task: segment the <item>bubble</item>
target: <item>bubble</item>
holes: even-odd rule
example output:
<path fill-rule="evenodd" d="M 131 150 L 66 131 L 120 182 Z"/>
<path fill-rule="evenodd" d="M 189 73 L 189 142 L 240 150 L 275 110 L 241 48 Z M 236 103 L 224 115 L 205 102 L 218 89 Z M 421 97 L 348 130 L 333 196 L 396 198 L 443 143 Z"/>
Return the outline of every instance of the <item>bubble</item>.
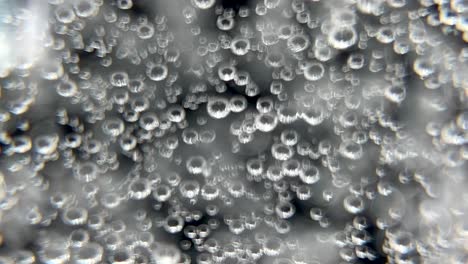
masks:
<path fill-rule="evenodd" d="M 144 40 L 152 38 L 154 34 L 155 30 L 153 25 L 148 23 L 144 23 L 144 24 L 139 25 L 137 29 L 136 28 L 136 33 L 139 38 Z"/>
<path fill-rule="evenodd" d="M 192 174 L 201 174 L 206 168 L 207 164 L 206 159 L 202 156 L 198 156 L 192 156 L 187 159 L 186 166 L 188 172 Z"/>
<path fill-rule="evenodd" d="M 276 237 L 270 237 L 265 240 L 263 244 L 263 253 L 267 256 L 272 256 L 270 257 L 277 256 L 278 256 L 282 250 L 282 245 L 283 241 L 280 238 Z"/>
<path fill-rule="evenodd" d="M 221 80 L 225 81 L 229 81 L 233 80 L 236 75 L 236 69 L 233 65 L 227 64 L 223 64 L 225 65 L 220 65 L 218 68 L 218 75 Z"/>
<path fill-rule="evenodd" d="M 365 56 L 361 53 L 351 53 L 348 58 L 347 60 L 347 64 L 351 69 L 356 70 L 363 68 L 365 61 Z"/>
<path fill-rule="evenodd" d="M 127 264 L 134 263 L 134 255 L 128 249 L 124 248 L 120 248 L 115 251 L 112 254 L 109 258 L 109 260 L 111 263 L 122 264 Z"/>
<path fill-rule="evenodd" d="M 467 129 L 468 131 L 468 111 L 466 111 L 459 113 L 456 117 L 456 124 L 458 128 L 466 131 Z"/>
<path fill-rule="evenodd" d="M 265 64 L 270 67 L 274 68 L 278 68 L 282 66 L 283 66 L 284 62 L 285 62 L 285 58 L 283 53 L 276 51 L 272 51 L 268 53 L 267 54 L 265 57 Z"/>
<path fill-rule="evenodd" d="M 112 137 L 116 137 L 123 133 L 123 132 L 125 128 L 124 122 L 121 119 L 117 118 L 109 118 L 104 121 L 102 125 L 102 129 L 105 134 Z"/>
<path fill-rule="evenodd" d="M 223 31 L 228 31 L 234 28 L 235 24 L 235 21 L 233 17 L 225 16 L 218 16 L 216 23 L 217 28 Z"/>
<path fill-rule="evenodd" d="M 435 72 L 434 66 L 432 64 L 428 59 L 420 57 L 416 58 L 413 65 L 413 69 L 417 75 L 418 74 L 421 78 L 425 78 L 431 75 Z"/>
<path fill-rule="evenodd" d="M 76 252 L 74 256 L 76 263 L 83 264 L 93 264 L 98 263 L 102 260 L 104 252 L 102 246 L 97 243 L 93 242 L 91 242 L 79 248 Z"/>
<path fill-rule="evenodd" d="M 151 186 L 149 180 L 145 178 L 138 178 L 140 179 L 133 180 L 128 186 L 129 195 L 131 199 L 137 200 L 141 200 L 147 197 L 151 194 Z"/>
<path fill-rule="evenodd" d="M 287 42 L 287 48 L 294 53 L 297 53 L 303 51 L 309 47 L 310 43 L 309 38 L 306 36 L 302 34 L 296 34 L 288 39 Z"/>
<path fill-rule="evenodd" d="M 286 176 L 293 177 L 298 176 L 301 170 L 301 165 L 299 161 L 295 159 L 291 159 L 284 161 L 282 164 L 282 168 L 283 172 Z"/>
<path fill-rule="evenodd" d="M 297 198 L 300 200 L 307 200 L 311 198 L 312 196 L 312 192 L 309 186 L 305 185 L 301 185 L 301 186 L 297 188 L 296 193 Z"/>
<path fill-rule="evenodd" d="M 58 21 L 65 24 L 69 24 L 75 21 L 76 17 L 75 13 L 74 13 L 72 8 L 69 6 L 63 5 L 59 5 L 55 10 L 55 16 L 57 20 Z"/>
<path fill-rule="evenodd" d="M 349 48 L 354 45 L 357 41 L 357 34 L 355 28 L 351 26 L 336 26 L 338 27 L 333 27 L 330 31 L 328 35 L 328 41 L 331 46 L 336 49 L 345 49 Z"/>
<path fill-rule="evenodd" d="M 395 34 L 393 29 L 391 27 L 387 26 L 383 26 L 378 30 L 376 38 L 379 42 L 386 44 L 393 42 L 395 38 Z"/>
<path fill-rule="evenodd" d="M 63 211 L 62 216 L 62 220 L 64 224 L 73 226 L 85 224 L 88 218 L 88 213 L 87 209 L 80 207 L 75 207 L 71 208 L 67 208 Z"/>
<path fill-rule="evenodd" d="M 230 111 L 234 112 L 235 113 L 239 113 L 243 111 L 247 108 L 247 100 L 244 96 L 238 95 L 234 95 L 236 96 L 232 96 L 229 101 L 230 107 Z"/>
<path fill-rule="evenodd" d="M 198 182 L 193 180 L 183 181 L 179 186 L 179 190 L 181 194 L 183 197 L 191 199 L 197 197 L 200 191 L 200 186 Z"/>
<path fill-rule="evenodd" d="M 248 72 L 246 71 L 237 71 L 235 75 L 234 76 L 234 83 L 239 86 L 245 86 L 250 83 L 250 76 Z"/>
<path fill-rule="evenodd" d="M 275 159 L 283 161 L 286 160 L 290 159 L 293 155 L 294 153 L 293 149 L 289 146 L 281 143 L 276 143 L 272 145 L 271 150 L 272 155 Z"/>
<path fill-rule="evenodd" d="M 209 115 L 213 118 L 217 119 L 221 119 L 226 117 L 230 114 L 229 102 L 227 99 L 220 97 L 212 97 L 208 99 L 207 107 L 207 111 Z"/>
<path fill-rule="evenodd" d="M 15 153 L 25 153 L 31 150 L 32 146 L 32 144 L 31 139 L 27 136 L 18 136 L 13 139 L 13 148 Z"/>
<path fill-rule="evenodd" d="M 140 127 L 148 131 L 150 131 L 154 130 L 159 127 L 160 123 L 159 119 L 155 113 L 153 112 L 146 112 L 140 115 L 139 122 Z"/>
<path fill-rule="evenodd" d="M 322 123 L 325 119 L 325 115 L 324 111 L 322 107 L 318 105 L 313 105 L 312 107 L 306 110 L 301 113 L 301 118 L 307 123 L 312 126 L 316 126 Z"/>
<path fill-rule="evenodd" d="M 281 167 L 276 165 L 271 165 L 267 168 L 266 175 L 266 176 L 269 180 L 274 181 L 278 181 L 282 179 L 284 177 L 283 172 Z"/>
<path fill-rule="evenodd" d="M 97 179 L 98 173 L 98 167 L 95 163 L 90 161 L 87 161 L 82 163 L 77 166 L 74 171 L 74 175 L 76 179 L 82 182 L 91 182 Z"/>
<path fill-rule="evenodd" d="M 161 81 L 166 79 L 168 75 L 168 68 L 166 65 L 162 64 L 156 64 L 149 66 L 146 70 L 146 74 L 148 77 L 149 78 L 154 81 Z"/>
<path fill-rule="evenodd" d="M 59 245 L 52 244 L 45 246 L 45 248 L 41 249 L 38 253 L 39 260 L 44 263 L 59 264 L 66 263 L 69 261 L 70 257 L 70 252 L 68 248 L 67 249 L 65 245 Z"/>
<path fill-rule="evenodd" d="M 441 140 L 447 144 L 456 145 L 462 145 L 466 143 L 468 141 L 466 136 L 463 130 L 459 129 L 455 124 L 451 122 L 451 123 L 444 125 L 440 133 Z"/>
<path fill-rule="evenodd" d="M 295 214 L 296 210 L 293 204 L 292 204 L 288 202 L 281 202 L 277 204 L 275 208 L 275 211 L 278 217 L 279 217 L 282 219 L 286 219 L 290 218 Z"/>
<path fill-rule="evenodd" d="M 320 179 L 320 174 L 319 170 L 316 166 L 312 165 L 308 165 L 308 167 L 302 169 L 299 175 L 299 178 L 306 184 L 312 184 L 317 183 Z"/>
<path fill-rule="evenodd" d="M 363 154 L 363 149 L 361 145 L 356 143 L 352 141 L 346 141 L 341 143 L 339 149 L 339 153 L 344 157 L 352 160 L 356 160 L 361 158 Z"/>
<path fill-rule="evenodd" d="M 311 63 L 305 67 L 304 72 L 304 76 L 306 80 L 311 81 L 317 81 L 321 79 L 324 75 L 325 70 L 323 65 L 320 63 Z"/>
<path fill-rule="evenodd" d="M 232 53 L 238 56 L 242 56 L 247 54 L 249 51 L 251 47 L 250 46 L 250 41 L 247 39 L 241 38 L 236 39 L 232 40 L 230 48 L 231 48 Z"/>
<path fill-rule="evenodd" d="M 118 87 L 120 87 L 127 86 L 129 82 L 129 77 L 127 73 L 122 71 L 118 71 L 111 74 L 110 78 L 110 82 L 113 86 Z"/>
<path fill-rule="evenodd" d="M 73 2 L 73 7 L 77 16 L 83 18 L 87 18 L 93 16 L 94 16 L 98 13 L 99 9 L 99 8 L 95 2 L 90 0 L 78 0 Z"/>
<path fill-rule="evenodd" d="M 263 173 L 264 169 L 262 161 L 258 159 L 249 159 L 246 163 L 246 168 L 249 174 L 256 176 L 260 175 Z"/>
<path fill-rule="evenodd" d="M 111 192 L 103 195 L 102 196 L 100 200 L 101 204 L 106 208 L 108 208 L 110 209 L 118 207 L 120 204 L 120 200 L 121 202 L 119 195 L 116 193 Z"/>
<path fill-rule="evenodd" d="M 391 85 L 386 88 L 384 94 L 387 99 L 395 103 L 401 103 L 406 97 L 406 88 L 403 86 L 397 86 Z"/>
<path fill-rule="evenodd" d="M 216 2 L 215 0 L 191 0 L 192 4 L 197 8 L 204 10 L 213 7 Z"/>
<path fill-rule="evenodd" d="M 289 124 L 293 123 L 298 119 L 299 115 L 299 114 L 296 109 L 290 106 L 281 106 L 277 111 L 278 121 L 284 124 Z"/>
<path fill-rule="evenodd" d="M 364 201 L 361 197 L 352 195 L 348 195 L 343 201 L 344 207 L 346 210 L 348 212 L 352 214 L 358 214 L 362 212 L 364 210 L 365 206 Z"/>

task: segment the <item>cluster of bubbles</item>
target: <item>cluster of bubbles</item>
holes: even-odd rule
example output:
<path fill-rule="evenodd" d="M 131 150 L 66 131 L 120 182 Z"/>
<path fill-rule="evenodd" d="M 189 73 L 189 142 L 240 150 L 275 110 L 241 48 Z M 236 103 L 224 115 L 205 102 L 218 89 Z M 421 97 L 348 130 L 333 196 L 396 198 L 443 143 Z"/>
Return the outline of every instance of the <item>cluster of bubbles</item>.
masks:
<path fill-rule="evenodd" d="M 468 2 L 461 0 L 290 0 L 224 1 L 208 0 L 173 1 L 121 0 L 54 0 L 42 1 L 0 1 L 0 218 L 0 263 L 130 263 L 181 264 L 243 263 L 306 264 L 329 263 L 466 263 L 468 259 L 468 199 L 467 188 L 468 130 Z"/>

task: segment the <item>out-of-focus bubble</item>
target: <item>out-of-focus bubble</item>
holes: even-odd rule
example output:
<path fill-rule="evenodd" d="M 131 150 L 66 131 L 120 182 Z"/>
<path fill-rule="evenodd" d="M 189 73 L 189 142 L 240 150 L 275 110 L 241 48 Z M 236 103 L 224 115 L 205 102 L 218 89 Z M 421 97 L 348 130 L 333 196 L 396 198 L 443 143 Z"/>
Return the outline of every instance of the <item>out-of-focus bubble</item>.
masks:
<path fill-rule="evenodd" d="M 83 18 L 87 18 L 93 16 L 95 16 L 99 10 L 99 6 L 93 1 L 89 0 L 80 0 L 73 2 L 73 7 L 77 16 Z"/>
<path fill-rule="evenodd" d="M 87 209 L 80 207 L 75 207 L 71 208 L 68 208 L 63 211 L 62 216 L 62 221 L 67 225 L 75 226 L 77 225 L 81 225 L 85 224 L 88 218 L 88 213 Z"/>

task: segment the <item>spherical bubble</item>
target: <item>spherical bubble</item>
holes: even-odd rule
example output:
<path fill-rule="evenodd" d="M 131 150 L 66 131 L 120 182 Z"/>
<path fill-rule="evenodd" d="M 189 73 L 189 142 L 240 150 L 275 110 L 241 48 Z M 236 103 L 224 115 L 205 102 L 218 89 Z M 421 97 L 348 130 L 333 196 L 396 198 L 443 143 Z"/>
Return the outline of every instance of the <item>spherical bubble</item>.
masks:
<path fill-rule="evenodd" d="M 266 256 L 272 256 L 270 257 L 277 256 L 281 253 L 282 249 L 282 246 L 283 242 L 280 238 L 276 237 L 270 237 L 265 240 L 263 244 L 263 251 Z"/>
<path fill-rule="evenodd" d="M 351 53 L 348 58 L 347 61 L 347 65 L 352 69 L 357 70 L 363 68 L 365 61 L 365 56 L 361 53 Z"/>
<path fill-rule="evenodd" d="M 379 42 L 386 44 L 393 42 L 395 38 L 395 34 L 393 29 L 389 26 L 383 26 L 378 30 L 376 38 Z"/>
<path fill-rule="evenodd" d="M 234 95 L 236 96 L 232 96 L 229 101 L 230 106 L 230 110 L 235 113 L 239 113 L 243 111 L 247 108 L 248 102 L 247 104 L 247 100 L 244 96 L 240 95 Z"/>
<path fill-rule="evenodd" d="M 168 68 L 166 65 L 162 64 L 157 64 L 147 67 L 146 72 L 146 74 L 151 80 L 156 81 L 161 81 L 167 78 L 168 74 Z"/>
<path fill-rule="evenodd" d="M 223 64 L 218 67 L 218 75 L 221 80 L 225 81 L 229 81 L 233 80 L 236 75 L 236 69 L 233 65 L 229 64 Z"/>
<path fill-rule="evenodd" d="M 186 164 L 187 171 L 192 174 L 201 174 L 206 169 L 207 163 L 206 159 L 202 156 L 198 155 L 199 156 L 192 156 L 187 159 Z"/>
<path fill-rule="evenodd" d="M 168 201 L 172 194 L 172 189 L 168 186 L 164 184 L 160 184 L 154 189 L 152 194 L 155 199 L 160 202 L 163 202 Z"/>
<path fill-rule="evenodd" d="M 313 184 L 319 181 L 320 179 L 320 172 L 318 168 L 316 166 L 312 165 L 308 165 L 308 167 L 302 169 L 299 175 L 299 178 L 306 184 Z"/>
<path fill-rule="evenodd" d="M 140 127 L 148 131 L 151 131 L 159 127 L 160 123 L 159 119 L 155 113 L 153 112 L 146 112 L 142 114 L 139 119 L 139 123 Z"/>
<path fill-rule="evenodd" d="M 441 139 L 444 143 L 452 145 L 462 145 L 468 142 L 468 139 L 466 134 L 463 130 L 458 128 L 453 122 L 450 123 L 442 127 L 441 134 Z"/>
<path fill-rule="evenodd" d="M 301 186 L 297 188 L 296 193 L 297 198 L 300 200 L 307 200 L 311 198 L 312 196 L 312 192 L 309 186 L 305 185 L 301 185 Z"/>
<path fill-rule="evenodd" d="M 181 121 L 185 120 L 186 114 L 185 110 L 182 106 L 178 105 L 173 105 L 167 108 L 167 116 L 170 121 L 176 123 L 183 122 Z"/>
<path fill-rule="evenodd" d="M 228 31 L 234 28 L 235 24 L 235 21 L 233 17 L 225 16 L 218 16 L 216 23 L 216 24 L 218 28 L 219 29 L 223 31 Z"/>
<path fill-rule="evenodd" d="M 299 161 L 295 159 L 291 159 L 284 161 L 282 164 L 283 173 L 287 176 L 292 177 L 298 176 L 301 170 L 301 165 Z"/>
<path fill-rule="evenodd" d="M 211 8 L 216 2 L 216 0 L 191 0 L 192 3 L 195 7 L 203 10 Z"/>
<path fill-rule="evenodd" d="M 275 32 L 262 32 L 261 37 L 262 43 L 266 46 L 272 46 L 278 43 L 280 38 L 279 37 Z"/>
<path fill-rule="evenodd" d="M 38 255 L 39 259 L 42 263 L 61 264 L 67 263 L 70 259 L 70 252 L 68 248 L 64 245 L 61 245 L 54 243 L 47 245 L 42 249 L 38 252 Z"/>
<path fill-rule="evenodd" d="M 394 85 L 389 85 L 385 90 L 384 94 L 387 99 L 395 103 L 401 103 L 406 97 L 406 89 L 404 86 Z"/>
<path fill-rule="evenodd" d="M 64 71 L 63 66 L 61 61 L 56 59 L 54 59 L 43 63 L 45 64 L 40 68 L 41 73 L 41 77 L 47 80 L 56 80 L 60 78 L 64 75 Z"/>
<path fill-rule="evenodd" d="M 351 26 L 342 26 L 338 27 L 333 27 L 329 33 L 328 36 L 328 41 L 331 46 L 336 49 L 345 49 L 349 48 L 354 45 L 357 41 L 357 34 L 355 28 Z"/>
<path fill-rule="evenodd" d="M 269 132 L 273 130 L 274 130 L 278 123 L 278 121 L 277 116 L 272 113 L 261 113 L 263 114 L 256 115 L 255 118 L 255 124 L 258 130 L 262 131 L 263 132 Z"/>
<path fill-rule="evenodd" d="M 352 214 L 358 214 L 362 212 L 364 210 L 365 206 L 364 200 L 361 197 L 352 195 L 348 195 L 343 201 L 344 209 L 345 207 L 346 211 Z"/>
<path fill-rule="evenodd" d="M 38 153 L 42 155 L 49 155 L 55 152 L 57 149 L 59 141 L 58 135 L 54 134 L 50 135 L 43 135 L 37 136 L 34 140 L 33 147 L 34 145 L 34 150 Z"/>
<path fill-rule="evenodd" d="M 58 94 L 63 97 L 70 97 L 74 96 L 78 94 L 78 87 L 75 82 L 74 82 L 70 80 L 62 80 L 57 83 L 56 90 L 57 94 Z"/>
<path fill-rule="evenodd" d="M 58 21 L 62 23 L 67 24 L 72 23 L 76 18 L 76 16 L 73 10 L 70 6 L 64 5 L 59 5 L 55 10 L 55 16 L 57 20 Z"/>
<path fill-rule="evenodd" d="M 248 173 L 255 176 L 261 175 L 263 173 L 264 169 L 262 161 L 259 159 L 249 159 L 246 163 L 246 168 Z"/>
<path fill-rule="evenodd" d="M 281 167 L 276 165 L 270 165 L 267 169 L 266 173 L 266 177 L 273 182 L 281 180 L 284 176 L 283 171 Z"/>
<path fill-rule="evenodd" d="M 122 136 L 119 140 L 119 144 L 121 148 L 125 151 L 130 151 L 134 149 L 137 145 L 137 139 L 135 136 L 129 135 L 127 136 Z"/>
<path fill-rule="evenodd" d="M 102 129 L 105 134 L 112 137 L 116 137 L 123 133 L 123 132 L 125 128 L 124 122 L 121 119 L 117 118 L 110 118 L 108 119 L 107 119 L 103 122 Z"/>
<path fill-rule="evenodd" d="M 93 16 L 97 14 L 99 10 L 99 7 L 94 1 L 90 0 L 78 0 L 73 2 L 73 7 L 77 16 L 83 18 L 85 18 Z"/>
<path fill-rule="evenodd" d="M 312 126 L 316 126 L 322 123 L 325 119 L 325 114 L 324 110 L 321 106 L 317 105 L 313 105 L 312 107 L 306 110 L 301 113 L 301 118 L 307 123 Z"/>
<path fill-rule="evenodd" d="M 182 139 L 184 142 L 185 143 L 189 145 L 195 144 L 199 142 L 199 135 L 197 131 L 195 129 L 191 128 L 187 128 L 183 130 L 182 135 Z"/>
<path fill-rule="evenodd" d="M 464 111 L 457 115 L 456 119 L 456 123 L 457 127 L 463 130 L 468 130 L 468 111 Z"/>
<path fill-rule="evenodd" d="M 80 207 L 71 207 L 65 209 L 62 214 L 62 220 L 64 224 L 73 226 L 85 224 L 88 218 L 88 213 L 87 209 Z"/>
<path fill-rule="evenodd" d="M 151 185 L 148 179 L 144 178 L 138 178 L 140 179 L 133 180 L 128 186 L 128 190 L 130 198 L 136 200 L 141 200 L 149 196 L 151 192 Z"/>
<path fill-rule="evenodd" d="M 197 181 L 193 180 L 183 181 L 179 186 L 179 190 L 181 194 L 183 197 L 191 199 L 197 197 L 200 191 L 200 185 Z"/>
<path fill-rule="evenodd" d="M 278 51 L 273 51 L 268 53 L 267 54 L 265 57 L 265 64 L 270 67 L 274 68 L 278 68 L 284 65 L 285 59 L 284 54 Z"/>
<path fill-rule="evenodd" d="M 116 87 L 120 87 L 127 86 L 129 82 L 129 77 L 127 73 L 123 71 L 119 71 L 112 73 L 110 77 L 110 82 L 112 85 Z"/>
<path fill-rule="evenodd" d="M 240 56 L 242 56 L 248 53 L 250 49 L 250 41 L 247 39 L 241 38 L 236 39 L 232 40 L 231 45 L 230 47 L 233 54 Z"/>
<path fill-rule="evenodd" d="M 120 248 L 113 252 L 112 251 L 112 255 L 109 258 L 110 263 L 121 264 L 129 264 L 134 263 L 134 254 L 131 253 L 129 249 L 125 248 Z"/>
<path fill-rule="evenodd" d="M 288 202 L 281 202 L 277 204 L 275 208 L 276 215 L 282 219 L 286 219 L 291 217 L 295 214 L 296 210 L 294 205 Z"/>
<path fill-rule="evenodd" d="M 99 263 L 102 259 L 104 251 L 101 245 L 97 243 L 93 242 L 91 242 L 79 248 L 76 252 L 74 256 L 75 260 L 77 264 L 94 264 Z"/>
<path fill-rule="evenodd" d="M 109 209 L 115 208 L 119 206 L 121 202 L 121 200 L 118 194 L 116 193 L 110 192 L 101 196 L 101 197 L 100 201 L 102 206 Z"/>
<path fill-rule="evenodd" d="M 212 97 L 208 99 L 207 107 L 207 111 L 209 115 L 213 118 L 217 119 L 221 119 L 226 117 L 229 115 L 230 111 L 229 102 L 226 98 L 220 97 Z"/>
<path fill-rule="evenodd" d="M 199 134 L 199 139 L 201 143 L 203 143 L 208 144 L 213 142 L 216 138 L 216 133 L 214 129 L 205 129 L 207 130 L 202 130 Z"/>
<path fill-rule="evenodd" d="M 356 160 L 361 158 L 363 154 L 363 150 L 362 145 L 356 143 L 352 141 L 345 141 L 340 144 L 339 149 L 339 153 L 344 157 L 349 159 Z"/>
<path fill-rule="evenodd" d="M 274 107 L 274 102 L 272 97 L 259 97 L 256 103 L 256 109 L 257 109 L 259 113 L 267 113 L 272 111 Z"/>
<path fill-rule="evenodd" d="M 290 159 L 294 154 L 294 150 L 289 146 L 281 143 L 276 143 L 272 145 L 271 150 L 272 155 L 275 159 L 283 161 L 286 160 Z"/>
<path fill-rule="evenodd" d="M 306 35 L 300 34 L 296 34 L 288 39 L 287 42 L 287 48 L 294 53 L 300 52 L 303 51 L 309 47 L 310 43 L 309 39 Z"/>
<path fill-rule="evenodd" d="M 293 123 L 298 119 L 299 115 L 296 108 L 291 106 L 281 106 L 277 111 L 278 121 L 284 124 L 289 124 Z"/>
<path fill-rule="evenodd" d="M 311 63 L 307 65 L 304 70 L 304 76 L 306 80 L 311 81 L 317 81 L 321 79 L 324 75 L 325 71 L 324 66 L 320 63 Z"/>
<path fill-rule="evenodd" d="M 420 57 L 416 58 L 413 65 L 413 69 L 417 75 L 418 74 L 421 78 L 425 78 L 433 74 L 435 71 L 434 65 L 426 58 L 425 58 Z"/>
<path fill-rule="evenodd" d="M 74 175 L 76 179 L 82 182 L 90 182 L 95 181 L 99 173 L 99 169 L 96 163 L 90 161 L 86 161 L 78 165 L 74 170 Z"/>
<path fill-rule="evenodd" d="M 310 209 L 309 214 L 312 220 L 319 221 L 323 218 L 324 218 L 324 213 L 322 209 L 314 207 Z"/>
<path fill-rule="evenodd" d="M 184 226 L 184 221 L 182 217 L 178 216 L 168 216 L 166 219 L 166 220 L 163 227 L 169 233 L 174 234 L 179 232 L 182 231 L 182 230 Z"/>
<path fill-rule="evenodd" d="M 250 78 L 251 80 L 249 73 L 246 71 L 237 71 L 235 75 L 234 76 L 234 81 L 237 86 L 245 86 L 250 83 Z"/>
<path fill-rule="evenodd" d="M 144 40 L 152 38 L 154 34 L 155 30 L 153 25 L 148 23 L 144 23 L 144 24 L 139 25 L 137 29 L 136 30 L 137 35 L 140 39 L 144 39 Z"/>

